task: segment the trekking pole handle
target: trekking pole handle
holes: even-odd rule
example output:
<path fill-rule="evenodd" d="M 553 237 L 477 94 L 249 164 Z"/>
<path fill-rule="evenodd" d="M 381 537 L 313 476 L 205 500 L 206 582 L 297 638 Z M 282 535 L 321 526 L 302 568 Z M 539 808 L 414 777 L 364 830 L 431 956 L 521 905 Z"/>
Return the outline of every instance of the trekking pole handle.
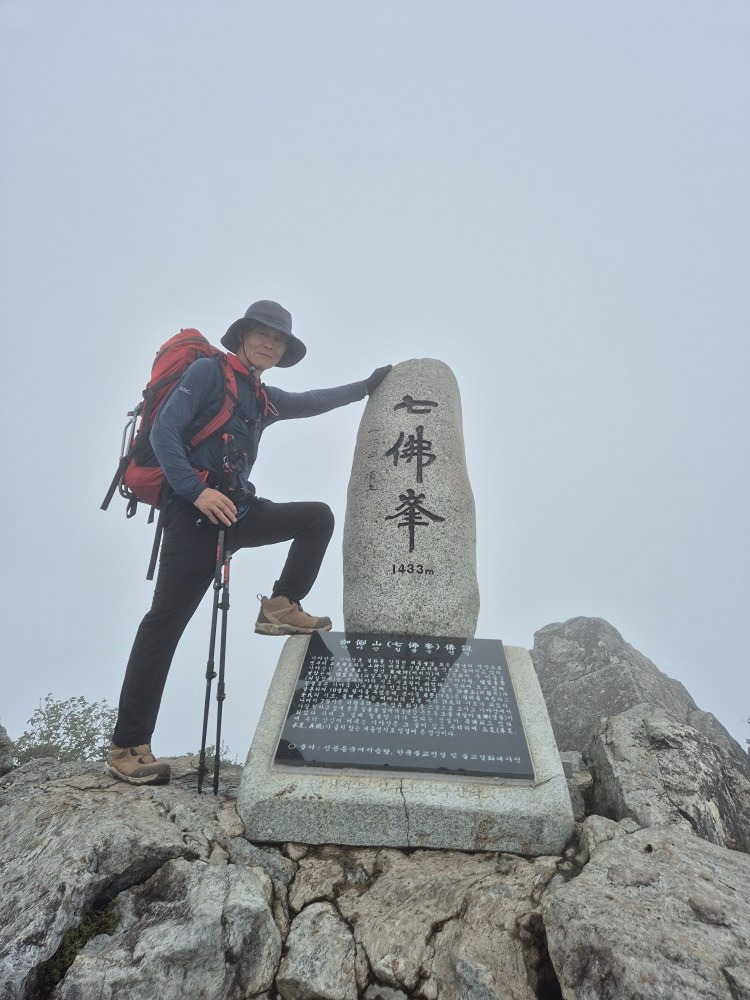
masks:
<path fill-rule="evenodd" d="M 220 523 L 217 539 L 216 560 L 213 586 L 215 590 L 219 590 L 224 586 L 223 579 L 223 569 L 225 561 L 226 545 L 226 526 Z"/>

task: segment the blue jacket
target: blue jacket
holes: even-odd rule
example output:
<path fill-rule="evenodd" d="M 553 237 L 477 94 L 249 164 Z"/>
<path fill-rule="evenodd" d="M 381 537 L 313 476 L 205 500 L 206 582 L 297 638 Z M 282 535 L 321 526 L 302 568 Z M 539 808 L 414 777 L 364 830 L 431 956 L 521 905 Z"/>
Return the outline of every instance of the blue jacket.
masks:
<path fill-rule="evenodd" d="M 192 466 L 210 471 L 208 485 L 219 487 L 222 483 L 222 469 L 224 445 L 220 432 L 189 451 L 184 443 L 217 413 L 225 398 L 225 380 L 217 360 L 202 357 L 191 365 L 158 413 L 150 434 L 150 443 L 171 487 L 177 495 L 190 503 L 194 502 L 205 487 Z M 265 427 L 279 420 L 314 416 L 365 398 L 367 385 L 361 381 L 333 388 L 293 393 L 271 386 L 265 387 L 271 407 L 264 417 L 264 398 L 256 393 L 256 382 L 249 373 L 245 374 L 233 365 L 237 376 L 238 403 L 225 431 L 231 435 L 237 490 L 255 492 L 249 485 L 249 476 L 257 456 L 259 440 Z"/>

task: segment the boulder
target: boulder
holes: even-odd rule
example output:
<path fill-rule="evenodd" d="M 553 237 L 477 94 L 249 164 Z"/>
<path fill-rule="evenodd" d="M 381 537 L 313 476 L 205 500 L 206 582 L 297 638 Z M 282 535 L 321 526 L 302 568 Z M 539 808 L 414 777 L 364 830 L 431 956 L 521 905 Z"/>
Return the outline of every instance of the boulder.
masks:
<path fill-rule="evenodd" d="M 91 940 L 79 953 L 55 994 L 57 1000 L 115 1000 L 126 995 L 129 1000 L 185 1000 L 186 995 L 208 1000 L 255 996 L 272 986 L 281 953 L 281 938 L 271 915 L 267 880 L 241 865 L 213 864 L 181 858 L 166 863 L 144 884 L 120 894 L 112 910 L 119 923 L 112 935 L 102 934 Z"/>
<path fill-rule="evenodd" d="M 343 890 L 349 886 L 365 887 L 372 881 L 378 856 L 384 854 L 376 849 L 347 849 L 335 846 L 326 845 L 300 859 L 296 876 L 289 890 L 289 904 L 292 911 L 296 913 L 313 901 L 337 898 Z"/>
<path fill-rule="evenodd" d="M 297 867 L 295 863 L 283 855 L 280 850 L 269 846 L 260 847 L 252 844 L 239 836 L 231 840 L 228 846 L 230 860 L 234 863 L 240 863 L 263 870 L 271 880 L 275 895 L 279 898 L 285 898 L 288 886 L 295 874 Z"/>
<path fill-rule="evenodd" d="M 748 998 L 750 959 L 750 857 L 709 843 L 678 827 L 654 827 L 604 840 L 593 847 L 588 864 L 577 878 L 553 885 L 545 895 L 542 908 L 549 953 L 566 1000 L 658 998 L 662 1000 L 710 1000 Z"/>
<path fill-rule="evenodd" d="M 750 852 L 750 761 L 737 762 L 735 756 L 703 736 L 693 727 L 677 721 L 660 707 L 640 705 L 600 723 L 600 728 L 585 750 L 584 755 L 595 778 L 594 811 L 617 820 L 630 816 L 643 827 L 668 823 L 682 825 L 707 841 L 736 850 Z"/>
<path fill-rule="evenodd" d="M 540 895 L 557 870 L 558 859 L 546 857 L 529 860 L 512 855 L 417 851 L 409 855 L 395 850 L 379 851 L 370 873 L 367 859 L 356 856 L 340 868 L 343 878 L 333 884 L 337 909 L 353 929 L 355 940 L 364 948 L 373 977 L 381 984 L 410 994 L 415 991 L 428 1000 L 502 1000 L 507 997 L 526 1000 L 537 998 L 552 971 L 547 968 L 539 908 Z M 301 861 L 301 866 L 314 864 L 309 857 Z"/>
<path fill-rule="evenodd" d="M 740 761 L 748 755 L 712 714 L 699 709 L 683 685 L 663 673 L 646 657 L 626 642 L 614 627 L 601 618 L 576 617 L 563 623 L 550 624 L 535 633 L 532 657 L 547 704 L 559 750 L 583 750 L 602 717 L 617 715 L 638 704 L 645 703 L 662 708 L 677 720 L 689 724 Z"/>
<path fill-rule="evenodd" d="M 99 763 L 62 764 L 39 760 L 15 769 L 0 781 L 0 842 L 3 846 L 0 891 L 3 902 L 3 933 L 0 945 L 0 996 L 9 1000 L 22 1000 L 40 965 L 55 954 L 66 932 L 78 927 L 96 903 L 145 881 L 171 859 L 208 860 L 216 843 L 241 835 L 243 828 L 232 803 L 213 796 L 196 797 L 195 793 L 175 786 L 135 788 L 107 775 Z"/>
<path fill-rule="evenodd" d="M 351 931 L 330 902 L 317 902 L 309 905 L 294 918 L 287 941 L 287 950 L 279 968 L 276 985 L 282 1000 L 357 1000 L 358 994 L 355 964 L 356 957 L 355 944 Z"/>
<path fill-rule="evenodd" d="M 13 769 L 13 743 L 10 739 L 6 730 L 1 724 L 0 727 L 0 776 L 4 775 Z"/>
<path fill-rule="evenodd" d="M 347 632 L 393 632 L 413 635 L 474 637 L 479 608 L 479 597 L 476 572 L 476 518 L 474 501 L 466 465 L 460 397 L 455 377 L 445 363 L 432 359 L 416 359 L 397 364 L 369 399 L 358 432 L 348 492 L 344 536 L 344 619 Z"/>
<path fill-rule="evenodd" d="M 618 822 L 595 814 L 585 819 L 581 827 L 575 860 L 579 867 L 583 867 L 589 860 L 595 848 L 601 843 L 617 837 L 633 833 L 640 828 L 634 819 L 627 818 Z"/>

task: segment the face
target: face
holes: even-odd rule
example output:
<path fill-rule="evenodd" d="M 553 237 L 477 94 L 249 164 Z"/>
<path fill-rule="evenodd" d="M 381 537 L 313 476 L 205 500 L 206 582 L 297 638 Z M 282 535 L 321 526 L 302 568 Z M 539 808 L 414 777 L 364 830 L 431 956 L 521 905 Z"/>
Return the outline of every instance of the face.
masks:
<path fill-rule="evenodd" d="M 287 338 L 286 334 L 267 327 L 259 327 L 243 335 L 238 355 L 241 360 L 261 372 L 271 368 L 277 364 L 282 357 L 286 348 Z"/>

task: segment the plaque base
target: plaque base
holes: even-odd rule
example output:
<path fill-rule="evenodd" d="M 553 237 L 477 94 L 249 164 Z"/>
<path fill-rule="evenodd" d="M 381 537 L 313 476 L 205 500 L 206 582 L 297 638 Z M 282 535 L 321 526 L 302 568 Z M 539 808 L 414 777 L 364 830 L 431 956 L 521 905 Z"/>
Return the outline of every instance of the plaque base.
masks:
<path fill-rule="evenodd" d="M 245 766 L 236 806 L 248 840 L 266 842 L 328 843 L 355 846 L 505 851 L 530 856 L 560 853 L 571 835 L 574 823 L 568 788 L 539 684 L 528 651 L 517 647 L 505 647 L 505 654 L 533 766 L 534 781 L 522 783 L 508 778 L 369 770 L 285 766 L 274 761 L 310 638 L 296 635 L 285 642 Z"/>

